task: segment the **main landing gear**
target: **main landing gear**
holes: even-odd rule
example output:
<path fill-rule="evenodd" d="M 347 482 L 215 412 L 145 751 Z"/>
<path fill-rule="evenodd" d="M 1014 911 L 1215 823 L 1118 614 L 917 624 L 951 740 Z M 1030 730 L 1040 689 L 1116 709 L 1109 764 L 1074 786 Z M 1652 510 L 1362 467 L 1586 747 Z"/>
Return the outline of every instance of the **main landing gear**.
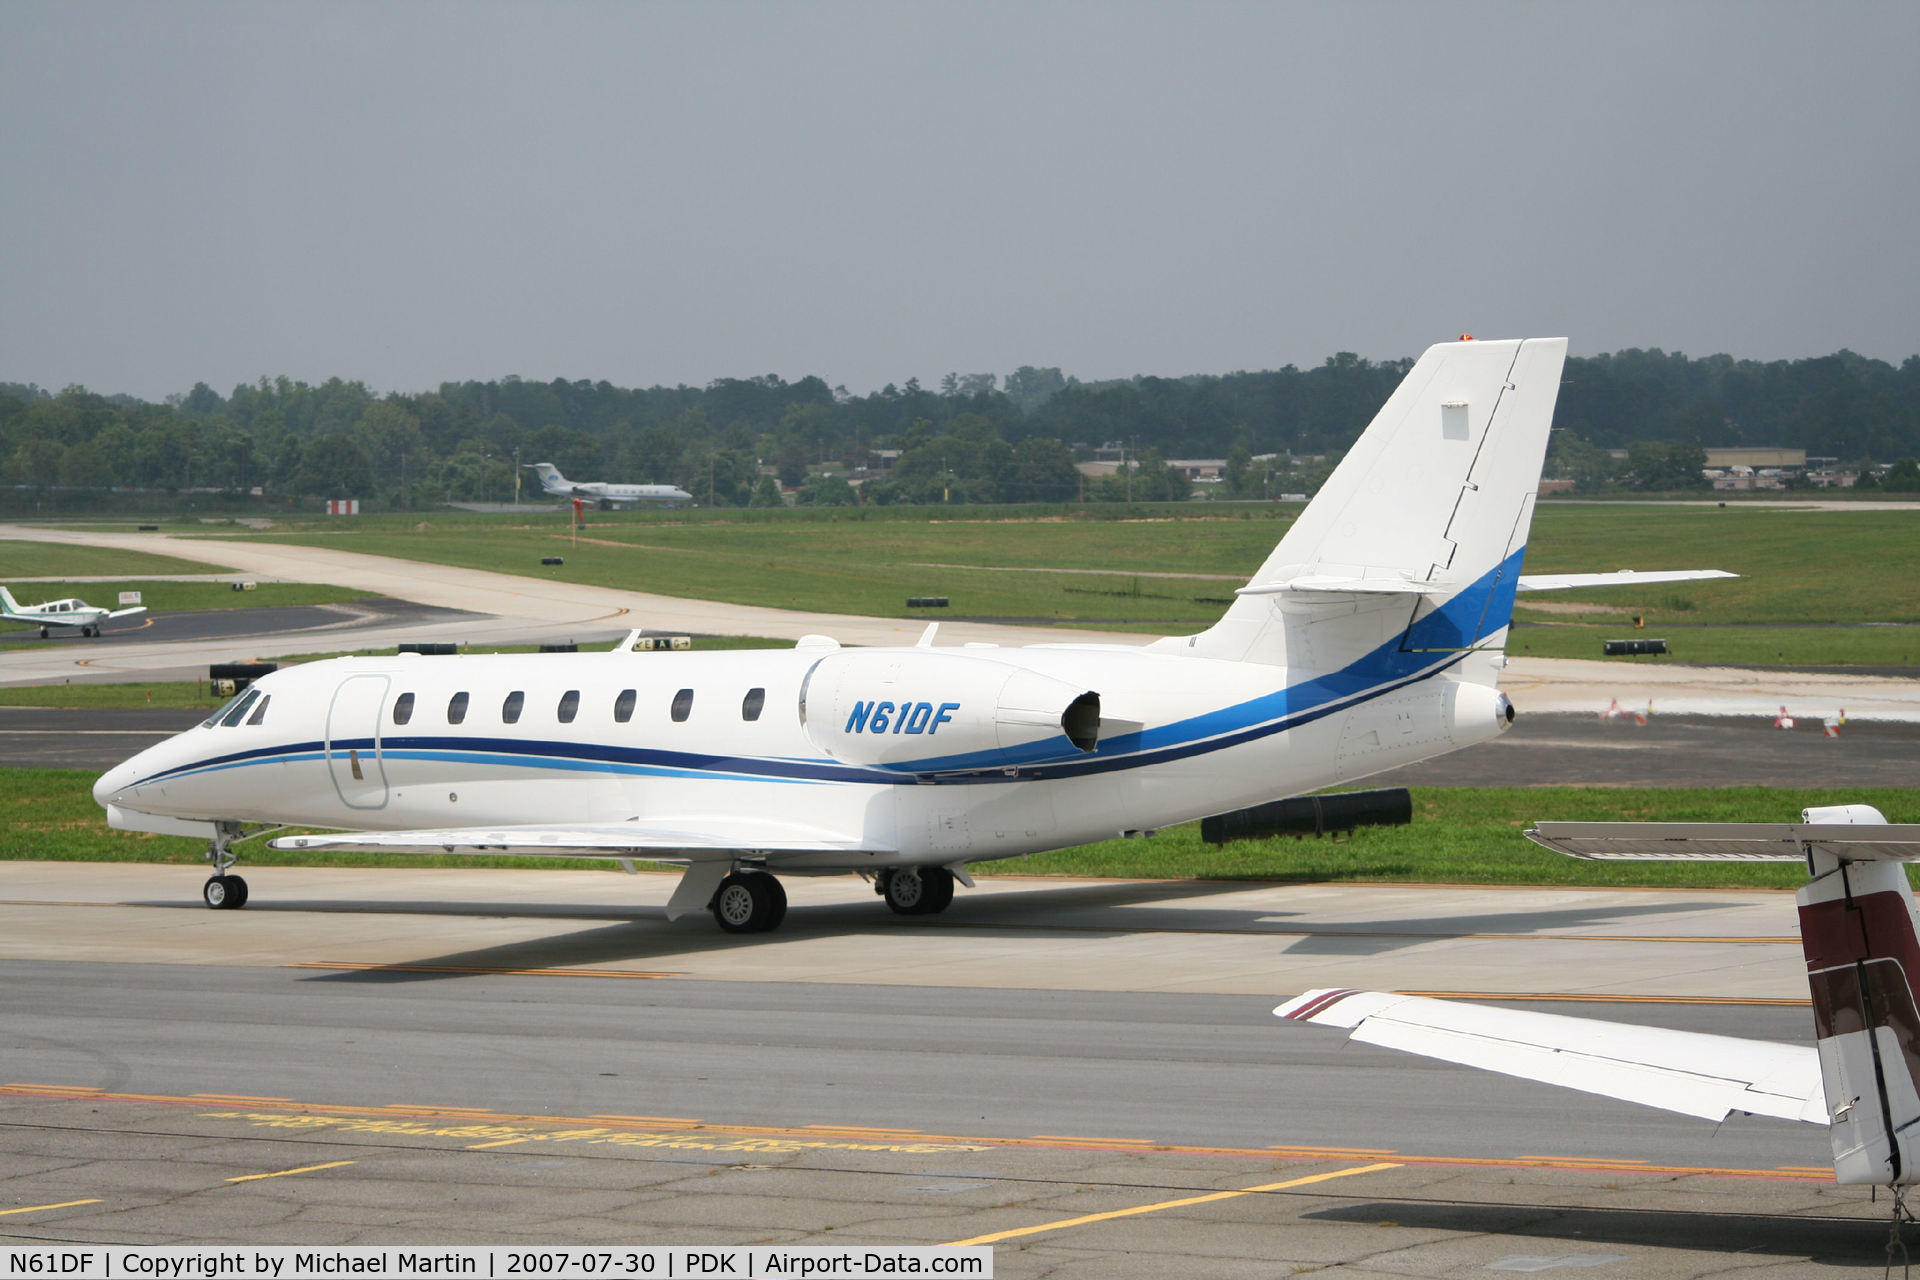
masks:
<path fill-rule="evenodd" d="M 738 934 L 771 931 L 783 921 L 787 908 L 786 892 L 776 877 L 763 871 L 734 871 L 722 880 L 710 904 L 715 920 L 724 931 Z"/>
<path fill-rule="evenodd" d="M 208 907 L 214 909 L 237 909 L 244 906 L 248 897 L 247 885 L 242 877 L 228 873 L 236 861 L 229 848 L 230 843 L 241 835 L 241 824 L 234 822 L 216 822 L 216 835 L 210 841 L 205 857 L 214 864 L 215 874 L 206 881 L 203 887 L 203 899 Z"/>
<path fill-rule="evenodd" d="M 938 914 L 949 906 L 953 897 L 955 879 L 953 873 L 944 867 L 902 867 L 883 869 L 876 878 L 874 891 L 884 897 L 889 908 L 897 914 L 908 915 Z"/>

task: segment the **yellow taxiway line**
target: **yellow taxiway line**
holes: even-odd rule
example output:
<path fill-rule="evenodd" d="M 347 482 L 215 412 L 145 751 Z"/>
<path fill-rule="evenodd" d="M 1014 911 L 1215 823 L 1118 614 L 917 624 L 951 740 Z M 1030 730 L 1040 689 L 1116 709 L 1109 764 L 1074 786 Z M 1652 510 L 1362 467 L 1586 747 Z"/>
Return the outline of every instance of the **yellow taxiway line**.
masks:
<path fill-rule="evenodd" d="M 99 1199 L 95 1198 L 2 1210 L 0 1210 L 0 1216 L 38 1212 L 101 1203 Z"/>
<path fill-rule="evenodd" d="M 1028 1227 L 1011 1229 L 947 1243 L 946 1247 L 981 1246 L 1015 1238 L 1109 1220 L 1224 1200 L 1241 1196 L 1274 1192 L 1351 1176 L 1402 1167 L 1393 1163 L 1378 1163 L 1305 1176 L 1281 1182 L 1213 1193 L 1075 1217 Z"/>
<path fill-rule="evenodd" d="M 351 1160 L 343 1160 L 273 1172 L 235 1177 L 226 1179 L 227 1183 L 240 1183 L 281 1177 L 352 1165 L 358 1162 Z"/>

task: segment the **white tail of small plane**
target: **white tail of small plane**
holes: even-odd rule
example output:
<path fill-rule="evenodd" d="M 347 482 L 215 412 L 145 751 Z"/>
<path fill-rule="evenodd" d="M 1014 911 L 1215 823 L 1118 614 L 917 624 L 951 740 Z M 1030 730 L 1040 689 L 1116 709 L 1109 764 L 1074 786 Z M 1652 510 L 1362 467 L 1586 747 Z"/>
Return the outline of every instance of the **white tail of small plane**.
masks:
<path fill-rule="evenodd" d="M 7 613 L 18 613 L 21 609 L 20 605 L 11 594 L 8 588 L 0 585 L 0 605 Z"/>
<path fill-rule="evenodd" d="M 1573 857 L 1612 860 L 1805 860 L 1811 879 L 1796 894 L 1817 1039 L 1815 1048 L 1635 1026 L 1384 993 L 1325 990 L 1306 993 L 1274 1010 L 1279 1016 L 1353 1029 L 1355 1038 L 1437 1058 L 1715 1120 L 1737 1111 L 1828 1124 L 1836 1180 L 1843 1184 L 1911 1185 L 1920 1181 L 1920 1021 L 1912 981 L 1920 972 L 1920 928 L 1904 862 L 1920 860 L 1920 825 L 1891 825 L 1869 805 L 1804 810 L 1802 823 L 1542 823 L 1526 834 L 1537 843 Z"/>
<path fill-rule="evenodd" d="M 1561 338 L 1443 343 L 1426 351 L 1218 624 L 1198 637 L 1160 642 L 1160 649 L 1335 673 L 1370 658 L 1494 651 L 1503 648 L 1568 344 Z M 1492 666 L 1484 663 L 1462 665 L 1469 678 L 1492 684 Z"/>

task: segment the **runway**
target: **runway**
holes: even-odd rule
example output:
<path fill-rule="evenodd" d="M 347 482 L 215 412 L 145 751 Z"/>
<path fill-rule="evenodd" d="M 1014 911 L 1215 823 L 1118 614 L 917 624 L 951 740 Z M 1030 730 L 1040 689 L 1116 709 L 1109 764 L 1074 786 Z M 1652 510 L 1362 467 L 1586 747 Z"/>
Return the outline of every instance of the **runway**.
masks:
<path fill-rule="evenodd" d="M 941 917 L 894 918 L 857 879 L 793 880 L 784 930 L 743 942 L 698 919 L 664 922 L 670 876 L 581 872 L 253 867 L 245 912 L 206 912 L 195 867 L 11 862 L 0 873 L 0 1238 L 50 1241 L 382 1243 L 992 1242 L 1000 1276 L 1270 1276 L 1332 1266 L 1357 1276 L 1563 1269 L 1625 1277 L 1852 1274 L 1883 1259 L 1884 1207 L 1833 1185 L 1821 1131 L 1738 1117 L 1718 1127 L 1395 1055 L 1271 1018 L 1274 1003 L 1307 987 L 1341 985 L 1555 1001 L 1531 1007 L 1771 1039 L 1805 1040 L 1811 1025 L 1787 894 L 985 879 Z M 1591 663 L 1514 663 L 1507 677 L 1523 718 L 1505 740 L 1385 777 L 1396 784 L 1908 785 L 1919 758 L 1920 682 Z M 779 635 L 803 627 L 875 644 L 915 639 L 918 624 L 746 610 L 305 549 L 221 542 L 220 560 L 255 554 L 279 576 L 338 583 L 487 617 L 311 632 L 0 652 L 0 682 L 191 677 L 210 661 L 434 638 L 478 642 L 611 636 L 627 627 Z M 200 713 L 0 711 L 0 762 L 102 767 Z M 1812 720 L 1847 707 L 1842 737 L 1767 728 L 1777 698 Z M 1076 639 L 1046 630 L 942 628 L 941 641 Z M 1637 707 L 1657 704 L 1648 724 L 1597 718 L 1610 699 Z"/>
<path fill-rule="evenodd" d="M 1704 1276 L 1740 1264 L 1798 1276 L 1875 1260 L 1886 1233 L 1865 1194 L 1831 1187 L 1819 1129 L 1745 1118 L 1714 1126 L 1405 1057 L 1271 1018 L 1278 998 L 1339 973 L 1365 984 L 1390 976 L 1483 991 L 1525 985 L 1585 996 L 1665 993 L 1671 999 L 1536 1007 L 1765 1038 L 1804 1040 L 1811 1031 L 1787 894 L 991 882 L 940 918 L 893 918 L 855 881 L 797 881 L 787 930 L 749 943 L 658 915 L 671 878 L 554 872 L 256 869 L 247 911 L 213 914 L 194 904 L 194 868 L 0 863 L 0 962 L 8 1031 L 0 1106 L 0 1203 L 57 1207 L 0 1219 L 0 1235 L 19 1240 L 370 1243 L 954 1242 L 994 1237 L 998 1275 L 1235 1276 L 1338 1263 L 1356 1274 L 1461 1275 L 1575 1258 L 1601 1276 Z"/>
<path fill-rule="evenodd" d="M 10 647 L 30 646 L 59 650 L 65 660 L 85 662 L 104 644 L 162 644 L 172 642 L 211 641 L 222 644 L 299 633 L 302 641 L 325 649 L 341 641 L 323 633 L 351 631 L 382 631 L 422 626 L 449 627 L 481 620 L 478 615 L 388 598 L 370 598 L 347 604 L 251 607 L 247 608 L 158 612 L 105 624 L 99 637 L 85 637 L 76 632 L 56 631 L 44 640 L 31 627 L 0 633 L 0 654 Z"/>

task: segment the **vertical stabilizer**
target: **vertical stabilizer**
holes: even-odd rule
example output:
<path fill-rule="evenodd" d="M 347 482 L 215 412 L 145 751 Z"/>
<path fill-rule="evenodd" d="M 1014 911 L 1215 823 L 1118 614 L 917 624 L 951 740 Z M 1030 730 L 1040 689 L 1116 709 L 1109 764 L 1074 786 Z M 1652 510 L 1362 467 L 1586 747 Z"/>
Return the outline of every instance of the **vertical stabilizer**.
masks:
<path fill-rule="evenodd" d="M 1830 1135 L 1836 1179 L 1843 1184 L 1909 1184 L 1920 1180 L 1920 1026 L 1912 983 L 1920 971 L 1920 943 L 1916 939 L 1914 899 L 1903 862 L 1888 859 L 1852 860 L 1817 846 L 1808 853 L 1813 879 L 1796 894 L 1815 1017 L 1818 1053 L 1831 1122 Z M 1868 806 L 1847 806 L 1837 810 L 1807 810 L 1808 823 L 1878 824 L 1885 820 Z"/>
<path fill-rule="evenodd" d="M 22 608 L 6 587 L 0 585 L 0 607 L 4 607 L 7 612 L 19 612 Z"/>
<path fill-rule="evenodd" d="M 1426 351 L 1219 623 L 1201 636 L 1159 642 L 1162 650 L 1328 671 L 1341 670 L 1386 645 L 1407 653 L 1451 654 L 1502 647 L 1541 471 L 1566 348 L 1565 338 L 1440 343 Z"/>

